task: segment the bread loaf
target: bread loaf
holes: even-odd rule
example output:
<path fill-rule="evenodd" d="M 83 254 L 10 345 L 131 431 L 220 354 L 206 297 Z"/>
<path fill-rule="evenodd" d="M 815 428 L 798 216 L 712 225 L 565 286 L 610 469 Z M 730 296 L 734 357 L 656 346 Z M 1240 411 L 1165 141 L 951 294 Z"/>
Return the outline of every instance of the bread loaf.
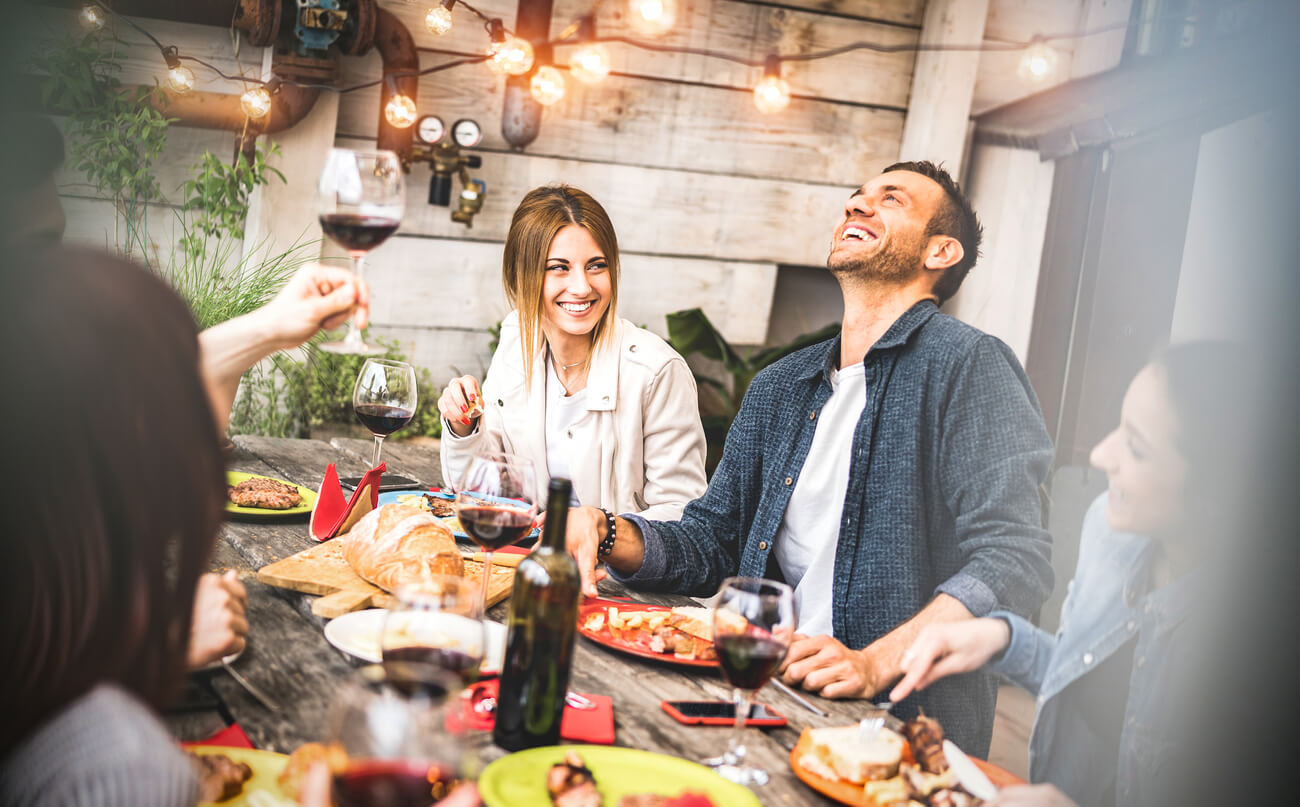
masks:
<path fill-rule="evenodd" d="M 834 771 L 838 778 L 858 784 L 872 780 L 888 779 L 897 775 L 905 744 L 904 738 L 890 729 L 882 728 L 876 736 L 865 740 L 861 739 L 858 725 L 851 726 L 815 728 L 809 731 L 812 748 L 811 754 L 818 758 L 822 764 L 818 769 L 823 770 L 827 768 Z"/>
<path fill-rule="evenodd" d="M 345 535 L 337 539 L 344 542 L 344 556 L 355 572 L 364 579 L 390 592 L 404 584 L 421 582 L 433 574 L 464 576 L 464 563 L 451 532 L 440 520 L 423 510 L 400 504 L 386 504 L 367 514 Z"/>

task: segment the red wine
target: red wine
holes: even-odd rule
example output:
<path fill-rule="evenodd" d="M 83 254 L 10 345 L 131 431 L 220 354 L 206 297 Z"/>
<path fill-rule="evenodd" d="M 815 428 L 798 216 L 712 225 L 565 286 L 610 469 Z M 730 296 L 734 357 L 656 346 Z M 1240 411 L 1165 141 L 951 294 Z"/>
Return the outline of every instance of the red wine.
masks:
<path fill-rule="evenodd" d="M 332 213 L 320 215 L 320 223 L 324 233 L 349 252 L 366 252 L 380 245 L 400 227 L 400 219 L 378 216 L 371 216 L 343 213 Z"/>
<path fill-rule="evenodd" d="M 450 777 L 445 775 L 438 766 L 414 760 L 361 760 L 351 764 L 346 771 L 333 777 L 333 801 L 339 807 L 428 807 L 445 796 L 450 789 Z"/>
<path fill-rule="evenodd" d="M 396 665 L 405 662 L 416 662 L 430 664 L 445 670 L 457 676 L 467 685 L 476 681 L 480 662 L 479 658 L 455 649 L 424 646 L 408 646 L 404 647 L 383 649 L 383 661 L 385 665 Z M 402 675 L 399 668 L 394 674 Z"/>
<path fill-rule="evenodd" d="M 378 404 L 357 404 L 354 409 L 358 418 L 366 428 L 374 434 L 386 436 L 406 426 L 414 416 L 414 410 Z"/>
<path fill-rule="evenodd" d="M 754 691 L 765 685 L 778 668 L 785 657 L 789 645 L 769 637 L 744 634 L 715 636 L 715 645 L 720 664 L 727 678 L 732 685 L 743 690 Z"/>
<path fill-rule="evenodd" d="M 579 567 L 565 549 L 565 532 L 572 485 L 568 479 L 552 478 L 549 485 L 547 515 L 542 541 L 517 567 L 507 622 L 508 631 L 493 736 L 494 743 L 510 751 L 557 744 L 570 675 L 580 596 Z"/>
<path fill-rule="evenodd" d="M 461 507 L 458 513 L 458 519 L 465 531 L 475 543 L 485 550 L 493 551 L 513 544 L 525 537 L 532 529 L 532 519 L 529 514 L 509 507 L 493 506 Z"/>

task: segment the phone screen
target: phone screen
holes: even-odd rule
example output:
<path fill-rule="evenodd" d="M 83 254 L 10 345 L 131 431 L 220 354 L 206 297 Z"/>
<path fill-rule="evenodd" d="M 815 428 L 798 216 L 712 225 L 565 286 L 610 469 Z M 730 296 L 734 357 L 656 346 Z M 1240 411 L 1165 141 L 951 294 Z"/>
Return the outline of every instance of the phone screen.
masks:
<path fill-rule="evenodd" d="M 671 706 L 676 709 L 684 716 L 690 718 L 718 718 L 735 719 L 735 706 L 731 703 L 719 701 L 692 701 L 690 702 L 670 702 Z M 780 719 L 780 717 L 770 712 L 761 704 L 754 703 L 748 719 L 753 720 Z"/>

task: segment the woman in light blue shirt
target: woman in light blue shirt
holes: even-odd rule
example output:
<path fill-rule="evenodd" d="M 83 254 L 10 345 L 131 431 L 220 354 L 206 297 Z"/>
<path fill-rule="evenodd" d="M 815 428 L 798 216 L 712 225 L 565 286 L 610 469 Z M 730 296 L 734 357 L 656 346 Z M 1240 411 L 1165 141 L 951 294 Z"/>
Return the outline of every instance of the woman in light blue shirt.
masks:
<path fill-rule="evenodd" d="M 982 667 L 1000 674 L 1037 696 L 1037 711 L 1030 743 L 1030 779 L 1040 786 L 1004 790 L 993 805 L 1147 805 L 1179 803 L 1174 791 L 1184 779 L 1176 770 L 1192 697 L 1205 694 L 1194 679 L 1205 666 L 1207 644 L 1197 637 L 1206 620 L 1197 618 L 1195 608 L 1206 605 L 1208 559 L 1238 516 L 1234 491 L 1239 489 L 1251 420 L 1245 409 L 1252 388 L 1240 346 L 1205 341 L 1168 348 L 1136 375 L 1124 398 L 1120 424 L 1092 450 L 1091 463 L 1107 474 L 1109 489 L 1092 504 L 1084 521 L 1078 565 L 1062 611 L 1060 629 L 1054 636 L 1009 612 L 925 628 L 903 658 L 904 677 L 890 695 L 895 702 L 939 679 Z"/>

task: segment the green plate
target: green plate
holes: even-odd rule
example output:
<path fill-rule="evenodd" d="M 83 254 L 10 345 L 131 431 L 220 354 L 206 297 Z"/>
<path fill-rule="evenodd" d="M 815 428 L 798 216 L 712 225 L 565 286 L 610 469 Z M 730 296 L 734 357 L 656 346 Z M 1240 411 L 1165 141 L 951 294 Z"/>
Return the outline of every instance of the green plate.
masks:
<path fill-rule="evenodd" d="M 293 485 L 298 491 L 302 498 L 301 504 L 292 508 L 280 510 L 238 506 L 227 499 L 225 507 L 227 512 L 235 516 L 257 519 L 272 518 L 310 514 L 316 502 L 317 494 L 309 488 L 295 485 L 288 481 L 261 475 L 227 471 L 227 483 L 232 486 L 251 478 L 260 478 L 269 479 L 286 484 Z"/>
<path fill-rule="evenodd" d="M 705 793 L 717 807 L 760 807 L 760 802 L 750 790 L 721 778 L 708 767 L 678 758 L 628 748 L 587 745 L 537 747 L 498 759 L 486 767 L 478 781 L 481 798 L 488 807 L 550 807 L 552 801 L 546 789 L 546 774 L 551 766 L 561 762 L 569 751 L 577 751 L 592 772 L 605 805 L 614 805 L 624 796 L 636 794 L 680 795 L 687 791 Z"/>
<path fill-rule="evenodd" d="M 295 804 L 280 788 L 278 778 L 288 763 L 288 755 L 266 751 L 233 747 L 207 746 L 191 746 L 187 750 L 200 755 L 217 754 L 228 756 L 232 761 L 249 765 L 253 774 L 251 778 L 245 782 L 241 793 L 234 798 L 217 803 L 209 802 L 200 802 L 200 807 L 204 805 L 219 804 L 223 807 L 245 807 L 258 801 L 252 794 L 261 792 L 275 797 L 270 803 L 289 805 Z"/>

